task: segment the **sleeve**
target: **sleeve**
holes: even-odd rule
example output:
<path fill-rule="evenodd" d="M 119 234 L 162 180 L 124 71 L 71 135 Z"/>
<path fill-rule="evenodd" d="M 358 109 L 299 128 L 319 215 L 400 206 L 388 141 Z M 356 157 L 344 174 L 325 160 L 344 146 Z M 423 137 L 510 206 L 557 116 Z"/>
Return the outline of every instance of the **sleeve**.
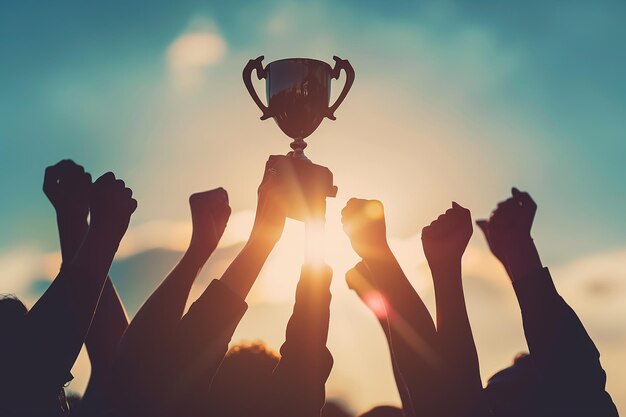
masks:
<path fill-rule="evenodd" d="M 514 287 L 522 314 L 525 335 L 533 362 L 547 388 L 550 398 L 549 403 L 561 412 L 567 409 L 571 415 L 618 416 L 617 411 L 609 395 L 605 390 L 606 376 L 599 359 L 600 354 L 576 314 L 558 293 L 547 268 L 543 268 L 535 273 L 514 282 Z"/>
<path fill-rule="evenodd" d="M 277 417 L 318 417 L 325 402 L 325 384 L 333 365 L 333 358 L 326 346 L 329 326 L 331 293 L 329 288 L 331 280 L 330 274 L 324 276 L 303 273 L 296 291 L 296 300 L 293 312 L 286 329 L 286 340 L 280 349 L 281 358 L 273 373 L 274 395 L 272 399 L 272 416 Z"/>
<path fill-rule="evenodd" d="M 197 406 L 198 396 L 205 395 L 208 390 L 212 379 L 227 350 L 229 342 L 236 327 L 247 309 L 247 304 L 218 280 L 213 280 L 199 299 L 195 301 L 169 336 L 161 345 L 149 346 L 140 359 L 134 356 L 132 366 L 136 368 L 133 372 L 125 374 L 126 378 L 115 383 L 115 409 L 126 411 L 131 415 L 186 415 L 188 408 Z"/>
<path fill-rule="evenodd" d="M 212 379 L 224 357 L 227 351 L 229 343 L 238 324 L 247 310 L 247 304 L 227 287 L 218 280 L 213 280 L 207 289 L 197 301 L 193 303 L 183 318 L 176 332 L 176 344 L 173 355 L 174 361 L 174 368 L 179 373 L 177 386 L 183 391 L 187 390 L 191 387 L 199 387 L 207 392 Z"/>

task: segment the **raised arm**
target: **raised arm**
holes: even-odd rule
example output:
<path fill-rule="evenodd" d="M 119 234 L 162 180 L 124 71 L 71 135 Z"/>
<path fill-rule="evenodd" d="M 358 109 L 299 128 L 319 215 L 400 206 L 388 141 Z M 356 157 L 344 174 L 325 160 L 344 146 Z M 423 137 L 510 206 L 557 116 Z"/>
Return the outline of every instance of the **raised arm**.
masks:
<path fill-rule="evenodd" d="M 84 240 L 71 262 L 64 264 L 61 271 L 50 287 L 27 314 L 24 329 L 23 369 L 19 371 L 19 380 L 23 379 L 24 385 L 16 384 L 22 389 L 27 386 L 35 386 L 34 390 L 56 390 L 68 381 L 70 371 L 89 330 L 112 261 L 121 239 L 126 231 L 131 216 L 138 204 L 132 197 L 132 191 L 120 180 L 116 180 L 112 173 L 106 173 L 93 184 L 90 191 L 91 224 Z"/>
<path fill-rule="evenodd" d="M 55 209 L 57 220 L 63 264 L 70 264 L 86 235 L 89 228 L 87 218 L 89 211 L 89 190 L 91 186 L 91 175 L 84 171 L 83 167 L 70 160 L 64 160 L 46 169 L 44 181 L 44 192 Z M 126 314 L 120 299 L 111 280 L 107 277 L 97 309 L 85 341 L 91 364 L 91 373 L 89 384 L 81 402 L 81 408 L 87 403 L 98 399 L 109 375 L 109 369 L 120 341 L 128 324 Z"/>
<path fill-rule="evenodd" d="M 368 308 L 370 309 L 377 319 L 385 335 L 388 345 L 394 377 L 400 397 L 402 403 L 402 407 L 405 417 L 416 417 L 413 408 L 409 392 L 398 368 L 397 362 L 393 353 L 391 335 L 389 326 L 387 308 L 385 300 L 376 288 L 374 279 L 370 270 L 364 262 L 360 261 L 351 269 L 346 274 L 346 282 L 349 288 L 353 290 Z"/>
<path fill-rule="evenodd" d="M 353 248 L 362 259 L 372 273 L 373 281 L 385 303 L 391 337 L 393 355 L 396 360 L 396 364 L 408 389 L 415 414 L 437 416 L 441 407 L 442 397 L 440 368 L 442 359 L 437 351 L 437 337 L 433 321 L 425 305 L 406 277 L 389 247 L 387 241 L 383 206 L 379 201 L 371 200 L 351 199 L 342 212 L 342 223 Z"/>
<path fill-rule="evenodd" d="M 178 263 L 145 302 L 135 316 L 124 338 L 124 349 L 134 346 L 139 352 L 147 349 L 154 343 L 161 343 L 170 336 L 182 317 L 191 288 L 201 270 L 215 249 L 222 236 L 231 212 L 227 192 L 222 188 L 212 190 L 191 195 L 189 199 L 193 229 L 191 238 L 188 248 Z"/>
<path fill-rule="evenodd" d="M 531 230 L 537 206 L 529 195 L 513 188 L 512 197 L 500 203 L 488 221 L 479 222 L 492 251 L 504 265 L 513 284 L 522 314 L 524 329 L 531 359 L 541 378 L 540 382 L 545 394 L 544 407 L 554 415 L 577 415 L 618 416 L 611 398 L 605 390 L 606 375 L 600 364 L 598 351 L 575 313 L 557 292 L 549 272 L 543 266 L 531 235 Z"/>
<path fill-rule="evenodd" d="M 423 229 L 422 234 L 423 249 L 433 277 L 437 312 L 437 329 L 440 351 L 444 358 L 447 387 L 450 396 L 456 399 L 447 403 L 448 408 L 447 413 L 452 416 L 468 416 L 483 415 L 487 412 L 483 399 L 478 357 L 467 312 L 463 290 L 461 268 L 461 259 L 472 235 L 472 227 L 471 214 L 468 210 L 453 202 L 452 207 Z"/>
<path fill-rule="evenodd" d="M 299 416 L 304 417 L 318 417 L 325 402 L 325 384 L 333 365 L 332 356 L 326 346 L 329 325 L 331 296 L 330 287 L 333 272 L 328 266 L 304 265 L 296 291 L 296 299 L 292 315 L 286 328 L 286 340 L 281 348 L 281 358 L 273 373 L 273 386 L 274 394 L 271 415 L 277 417 Z"/>
<path fill-rule="evenodd" d="M 221 277 L 220 281 L 243 300 L 245 300 L 269 255 L 280 238 L 284 228 L 286 217 L 280 191 L 281 187 L 282 175 L 274 169 L 271 161 L 277 161 L 282 157 L 274 156 L 266 163 L 263 179 L 258 189 L 258 199 L 255 219 L 249 239 L 243 248 Z"/>
<path fill-rule="evenodd" d="M 112 381 L 118 408 L 135 412 L 150 412 L 152 405 L 155 410 L 171 405 L 175 401 L 165 398 L 171 391 L 173 374 L 177 371 L 172 366 L 175 346 L 182 342 L 176 338 L 190 291 L 195 280 L 204 265 L 215 249 L 224 231 L 231 212 L 226 191 L 221 188 L 210 191 L 194 194 L 189 199 L 193 230 L 189 246 L 182 258 L 143 305 L 133 319 L 122 340 L 113 370 L 116 381 Z M 195 329 L 201 333 L 205 332 L 212 336 L 210 329 Z"/>

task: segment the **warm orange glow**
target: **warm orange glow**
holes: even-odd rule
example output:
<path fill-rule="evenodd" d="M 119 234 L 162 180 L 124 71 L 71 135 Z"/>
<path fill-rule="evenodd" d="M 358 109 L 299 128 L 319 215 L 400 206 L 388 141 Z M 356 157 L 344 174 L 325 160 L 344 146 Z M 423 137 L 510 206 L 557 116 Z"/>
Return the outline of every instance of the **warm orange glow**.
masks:
<path fill-rule="evenodd" d="M 316 267 L 324 264 L 325 250 L 324 246 L 325 234 L 324 221 L 317 219 L 307 220 L 305 224 L 305 262 L 310 265 Z"/>
<path fill-rule="evenodd" d="M 381 204 L 375 201 L 372 201 L 368 202 L 365 208 L 365 213 L 370 219 L 374 220 L 378 220 L 383 218 L 384 214 L 383 208 Z"/>

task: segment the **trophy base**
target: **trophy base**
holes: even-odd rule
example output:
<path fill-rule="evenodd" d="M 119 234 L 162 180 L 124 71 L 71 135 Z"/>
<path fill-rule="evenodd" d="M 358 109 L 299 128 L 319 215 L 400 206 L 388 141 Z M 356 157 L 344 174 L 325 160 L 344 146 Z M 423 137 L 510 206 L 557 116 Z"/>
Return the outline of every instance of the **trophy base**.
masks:
<path fill-rule="evenodd" d="M 337 193 L 337 187 L 333 185 L 333 174 L 328 168 L 313 163 L 302 154 L 297 155 L 295 151 L 287 156 L 270 156 L 270 162 L 273 158 L 277 159 L 273 166 L 280 174 L 282 181 L 281 200 L 287 217 L 301 221 L 308 221 L 314 219 L 323 219 L 325 215 L 327 197 L 335 197 Z"/>

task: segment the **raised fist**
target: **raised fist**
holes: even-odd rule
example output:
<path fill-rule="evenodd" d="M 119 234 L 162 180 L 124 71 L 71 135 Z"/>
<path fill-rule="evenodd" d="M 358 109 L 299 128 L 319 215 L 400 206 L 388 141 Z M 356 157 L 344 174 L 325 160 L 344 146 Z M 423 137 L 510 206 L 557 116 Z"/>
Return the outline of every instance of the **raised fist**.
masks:
<path fill-rule="evenodd" d="M 352 247 L 364 260 L 378 255 L 389 250 L 386 235 L 386 229 L 383 204 L 377 200 L 368 200 L 352 198 L 348 202 L 346 206 L 342 211 L 342 220 L 343 228 L 350 240 Z"/>
<path fill-rule="evenodd" d="M 55 165 L 46 168 L 44 179 L 43 190 L 57 212 L 58 215 L 65 215 L 80 218 L 86 221 L 89 211 L 89 190 L 91 186 L 91 175 L 83 170 L 85 169 L 71 160 L 63 160 Z"/>
<path fill-rule="evenodd" d="M 120 179 L 116 179 L 113 173 L 107 172 L 95 181 L 92 186 L 90 192 L 89 201 L 91 218 L 90 219 L 90 228 L 106 235 L 111 238 L 118 244 L 127 230 L 131 216 L 137 207 L 137 201 L 132 198 L 132 190 L 126 187 L 124 182 Z"/>
<path fill-rule="evenodd" d="M 470 211 L 453 202 L 451 208 L 441 215 L 428 226 L 424 227 L 422 231 L 422 240 L 424 252 L 428 262 L 431 267 L 449 263 L 451 261 L 460 261 L 472 235 L 473 230 Z"/>
<path fill-rule="evenodd" d="M 189 201 L 191 211 L 193 230 L 190 247 L 199 252 L 203 256 L 207 258 L 215 249 L 223 234 L 231 212 L 227 192 L 222 187 L 208 191 L 194 194 L 190 196 Z"/>
<path fill-rule="evenodd" d="M 345 276 L 348 287 L 356 292 L 360 297 L 369 292 L 375 291 L 375 283 L 371 271 L 364 261 L 359 261 L 354 267 L 347 271 Z"/>
<path fill-rule="evenodd" d="M 482 230 L 485 235 L 491 251 L 502 263 L 506 265 L 506 258 L 515 248 L 531 239 L 531 230 L 537 206 L 528 193 L 524 192 L 520 192 L 517 188 L 512 188 L 512 197 L 498 204 L 497 208 L 493 211 L 489 220 L 480 220 L 476 223 Z"/>
<path fill-rule="evenodd" d="M 282 191 L 280 174 L 274 167 L 277 162 L 285 156 L 271 156 L 266 165 L 262 181 L 258 189 L 258 199 L 252 238 L 257 240 L 272 245 L 278 241 L 283 231 L 286 218 L 281 192 Z"/>

